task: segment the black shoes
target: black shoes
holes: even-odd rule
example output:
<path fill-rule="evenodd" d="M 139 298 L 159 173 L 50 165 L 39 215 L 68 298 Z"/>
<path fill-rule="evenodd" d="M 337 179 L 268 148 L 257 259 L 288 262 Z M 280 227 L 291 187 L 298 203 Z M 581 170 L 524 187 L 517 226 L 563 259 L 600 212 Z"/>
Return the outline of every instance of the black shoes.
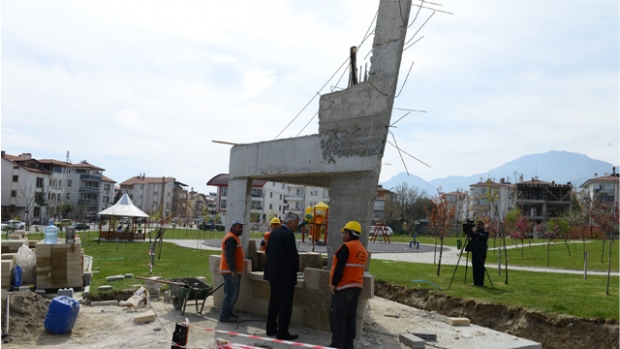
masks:
<path fill-rule="evenodd" d="M 289 333 L 285 335 L 279 335 L 278 334 L 277 339 L 283 340 L 287 340 L 289 341 L 294 340 L 298 338 L 298 335 L 294 334 L 291 334 Z"/>
<path fill-rule="evenodd" d="M 239 320 L 237 318 L 231 317 L 220 317 L 219 320 L 219 322 L 230 323 L 235 323 Z"/>
<path fill-rule="evenodd" d="M 268 337 L 272 337 L 277 335 L 277 331 L 272 332 L 268 331 L 267 330 L 266 334 Z"/>

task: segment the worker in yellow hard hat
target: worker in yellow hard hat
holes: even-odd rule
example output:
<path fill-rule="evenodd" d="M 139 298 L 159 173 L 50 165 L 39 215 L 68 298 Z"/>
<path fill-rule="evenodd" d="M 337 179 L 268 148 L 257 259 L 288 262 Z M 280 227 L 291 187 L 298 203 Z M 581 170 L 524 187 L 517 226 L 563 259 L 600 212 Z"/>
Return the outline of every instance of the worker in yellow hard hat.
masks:
<path fill-rule="evenodd" d="M 329 347 L 340 348 L 353 348 L 356 328 L 356 312 L 359 298 L 363 285 L 363 276 L 368 257 L 368 252 L 359 240 L 362 230 L 360 223 L 356 221 L 349 221 L 342 229 L 343 243 L 334 255 L 331 267 L 329 288 L 332 295 L 330 303 L 329 320 L 332 337 Z"/>
<path fill-rule="evenodd" d="M 270 224 L 270 230 L 264 234 L 263 238 L 260 245 L 260 250 L 262 251 L 266 251 L 270 233 L 274 230 L 279 228 L 281 225 L 281 221 L 276 217 L 275 217 L 271 219 Z"/>

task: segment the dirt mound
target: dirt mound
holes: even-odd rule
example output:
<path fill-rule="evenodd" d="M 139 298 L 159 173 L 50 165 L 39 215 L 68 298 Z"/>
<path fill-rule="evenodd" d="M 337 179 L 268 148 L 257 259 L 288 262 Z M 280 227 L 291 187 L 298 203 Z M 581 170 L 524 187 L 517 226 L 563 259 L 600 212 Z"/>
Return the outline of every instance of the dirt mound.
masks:
<path fill-rule="evenodd" d="M 9 336 L 10 342 L 28 342 L 45 331 L 44 326 L 45 318 L 51 301 L 33 292 L 26 292 L 19 292 L 11 293 L 9 297 Z M 10 293 L 2 289 L 1 298 L 1 315 L 2 319 L 1 324 L 3 331 L 6 327 L 6 310 L 7 296 Z"/>
<path fill-rule="evenodd" d="M 475 324 L 541 343 L 545 349 L 562 349 L 567 348 L 580 349 L 603 348 L 619 348 L 619 326 L 616 320 L 609 321 L 586 319 L 563 315 L 551 317 L 536 311 L 519 308 L 515 308 L 436 294 L 431 290 L 409 288 L 378 282 L 375 285 L 375 295 L 403 304 L 429 311 L 435 311 L 441 314 L 452 317 L 467 317 Z"/>

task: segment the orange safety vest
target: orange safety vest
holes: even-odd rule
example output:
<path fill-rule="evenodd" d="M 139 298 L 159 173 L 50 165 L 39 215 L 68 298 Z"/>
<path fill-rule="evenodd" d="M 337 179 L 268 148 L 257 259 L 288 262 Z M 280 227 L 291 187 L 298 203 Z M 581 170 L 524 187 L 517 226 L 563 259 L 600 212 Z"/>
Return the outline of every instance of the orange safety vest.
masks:
<path fill-rule="evenodd" d="M 338 290 L 349 288 L 363 288 L 363 275 L 368 256 L 368 254 L 366 250 L 359 240 L 350 240 L 342 245 L 346 245 L 349 250 L 349 256 L 346 262 L 342 277 L 336 288 Z M 330 273 L 330 285 L 332 284 L 332 280 L 336 265 L 337 265 L 337 257 L 338 252 L 342 246 L 336 251 L 333 257 L 332 265 Z"/>
<path fill-rule="evenodd" d="M 266 251 L 267 246 L 270 234 L 270 232 L 266 232 L 263 237 L 265 244 L 263 247 L 261 244 L 260 249 L 262 251 Z"/>
<path fill-rule="evenodd" d="M 239 274 L 244 271 L 244 254 L 241 242 L 239 238 L 232 232 L 228 232 L 226 236 L 222 239 L 221 246 L 222 250 L 221 255 L 220 268 L 220 274 L 232 274 L 226 260 L 225 255 L 225 242 L 228 238 L 232 237 L 236 240 L 237 244 L 235 251 L 235 258 L 236 270 Z"/>

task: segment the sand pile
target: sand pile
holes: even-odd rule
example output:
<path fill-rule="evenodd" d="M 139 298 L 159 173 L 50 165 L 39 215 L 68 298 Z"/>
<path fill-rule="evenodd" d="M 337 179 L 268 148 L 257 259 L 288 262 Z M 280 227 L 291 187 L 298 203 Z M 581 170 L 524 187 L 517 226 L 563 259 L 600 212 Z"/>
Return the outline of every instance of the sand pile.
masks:
<path fill-rule="evenodd" d="M 9 297 L 9 338 L 10 342 L 29 342 L 38 337 L 41 333 L 45 332 L 44 323 L 46 317 L 50 302 L 51 301 L 33 292 L 26 291 L 11 293 Z M 8 291 L 2 289 L 1 298 L 1 324 L 3 332 L 6 327 L 6 308 Z"/>

